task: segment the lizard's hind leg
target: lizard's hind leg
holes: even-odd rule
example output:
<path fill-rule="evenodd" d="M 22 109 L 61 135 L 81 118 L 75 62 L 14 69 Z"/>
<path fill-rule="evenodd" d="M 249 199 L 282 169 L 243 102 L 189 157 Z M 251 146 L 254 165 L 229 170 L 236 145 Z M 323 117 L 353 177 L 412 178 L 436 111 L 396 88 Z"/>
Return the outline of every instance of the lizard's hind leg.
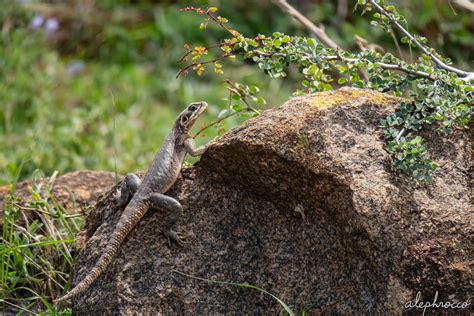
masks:
<path fill-rule="evenodd" d="M 151 207 L 155 209 L 160 209 L 172 212 L 164 221 L 164 229 L 163 234 L 167 237 L 174 240 L 178 245 L 182 246 L 186 243 L 184 239 L 180 234 L 173 230 L 174 226 L 183 212 L 183 209 L 180 203 L 175 199 L 166 195 L 158 193 L 151 193 L 150 199 Z"/>
<path fill-rule="evenodd" d="M 117 197 L 115 203 L 117 207 L 121 207 L 125 206 L 136 192 L 141 183 L 141 180 L 136 174 L 130 173 L 125 177 L 120 190 L 120 196 Z"/>

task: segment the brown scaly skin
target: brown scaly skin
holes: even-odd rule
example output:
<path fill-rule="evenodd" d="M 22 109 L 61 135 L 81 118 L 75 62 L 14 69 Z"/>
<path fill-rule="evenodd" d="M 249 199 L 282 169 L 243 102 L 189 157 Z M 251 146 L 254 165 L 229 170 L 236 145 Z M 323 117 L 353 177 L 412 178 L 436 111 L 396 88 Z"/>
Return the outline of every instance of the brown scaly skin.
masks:
<path fill-rule="evenodd" d="M 123 207 L 130 200 L 119 220 L 101 257 L 86 277 L 67 294 L 54 302 L 58 303 L 70 299 L 86 290 L 100 275 L 105 269 L 119 249 L 125 238 L 151 207 L 172 212 L 164 222 L 164 234 L 175 241 L 180 245 L 184 244 L 181 236 L 172 229 L 182 212 L 182 206 L 178 201 L 171 197 L 164 195 L 175 182 L 181 170 L 186 153 L 192 156 L 202 155 L 206 151 L 208 144 L 196 148 L 193 139 L 187 134 L 198 117 L 203 113 L 207 106 L 206 102 L 191 103 L 177 118 L 173 127 L 162 146 L 157 153 L 142 182 L 133 174 L 128 174 L 122 186 L 120 195 L 117 201 L 117 207 Z"/>

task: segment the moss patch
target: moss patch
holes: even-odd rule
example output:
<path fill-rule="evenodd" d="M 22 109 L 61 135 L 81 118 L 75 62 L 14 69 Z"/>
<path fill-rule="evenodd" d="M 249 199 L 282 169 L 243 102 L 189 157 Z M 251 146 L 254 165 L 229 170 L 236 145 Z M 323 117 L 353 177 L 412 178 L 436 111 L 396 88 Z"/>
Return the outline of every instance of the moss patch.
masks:
<path fill-rule="evenodd" d="M 310 104 L 318 108 L 323 109 L 336 105 L 348 103 L 352 103 L 353 100 L 364 100 L 365 102 L 377 104 L 386 104 L 395 102 L 399 102 L 397 97 L 392 96 L 369 90 L 363 90 L 348 88 L 343 88 L 335 91 L 331 91 L 316 93 L 309 98 L 311 99 Z"/>

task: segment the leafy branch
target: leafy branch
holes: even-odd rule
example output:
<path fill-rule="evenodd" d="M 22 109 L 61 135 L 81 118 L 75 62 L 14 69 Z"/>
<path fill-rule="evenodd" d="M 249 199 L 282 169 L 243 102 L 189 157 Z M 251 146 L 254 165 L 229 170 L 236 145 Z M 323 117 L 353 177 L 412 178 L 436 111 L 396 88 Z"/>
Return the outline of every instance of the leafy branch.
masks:
<path fill-rule="evenodd" d="M 185 7 L 179 11 L 182 12 L 187 12 L 191 11 L 201 15 L 206 15 L 207 17 L 204 22 L 200 24 L 200 29 L 205 29 L 210 22 L 214 23 L 223 29 L 233 37 L 239 33 L 229 28 L 224 24 L 228 22 L 226 18 L 212 14 L 219 10 L 215 7 L 211 7 L 206 10 L 200 8 L 190 7 Z M 178 71 L 176 78 L 177 78 L 183 74 L 187 74 L 188 70 L 192 68 L 194 70 L 200 75 L 204 72 L 204 65 L 213 63 L 217 74 L 223 74 L 221 66 L 217 61 L 227 58 L 231 59 L 236 57 L 236 55 L 228 53 L 226 53 L 211 60 L 198 62 L 193 62 Z M 196 47 L 191 50 L 188 44 L 184 45 L 185 53 L 176 63 L 187 62 L 190 55 L 193 55 L 192 60 L 200 59 L 202 55 L 207 55 L 209 50 L 214 48 L 218 48 L 226 46 L 232 47 L 234 43 L 225 41 L 216 45 L 205 47 Z"/>
<path fill-rule="evenodd" d="M 250 104 L 249 98 L 256 102 L 262 104 L 266 103 L 265 99 L 256 95 L 260 90 L 257 86 L 251 86 L 243 85 L 238 83 L 234 83 L 230 80 L 226 80 L 227 87 L 226 87 L 229 91 L 228 104 L 228 108 L 221 111 L 218 116 L 218 119 L 206 125 L 199 130 L 194 134 L 193 138 L 195 138 L 199 135 L 205 130 L 211 127 L 215 126 L 219 124 L 223 121 L 231 117 L 238 115 L 244 116 L 246 115 L 251 117 L 259 115 L 261 113 L 255 107 Z M 233 99 L 235 101 L 242 101 L 244 105 L 243 107 L 241 104 L 236 103 L 232 103 Z"/>
<path fill-rule="evenodd" d="M 447 135 L 454 130 L 467 128 L 471 117 L 473 100 L 471 74 L 448 65 L 438 57 L 434 50 L 423 45 L 426 39 L 410 34 L 401 26 L 400 22 L 406 23 L 405 19 L 397 13 L 393 6 L 386 6 L 383 1 L 369 0 L 358 0 L 364 9 L 363 13 L 377 9 L 371 24 L 382 27 L 387 33 L 392 31 L 392 24 L 408 36 L 401 41 L 409 44 L 413 43 L 422 49 L 423 55 L 414 63 L 407 63 L 389 53 L 385 54 L 369 50 L 353 53 L 337 48 L 328 47 L 311 38 L 291 36 L 276 32 L 269 36 L 261 34 L 255 37 L 249 38 L 226 26 L 227 19 L 215 16 L 216 8 L 204 10 L 189 7 L 183 11 L 193 11 L 207 16 L 205 23 L 213 22 L 233 36 L 216 45 L 205 47 L 187 48 L 185 56 L 194 55 L 193 62 L 179 71 L 178 76 L 192 67 L 200 76 L 204 70 L 204 65 L 228 58 L 232 60 L 239 58 L 252 61 L 271 78 L 283 77 L 287 75 L 286 70 L 290 64 L 296 66 L 303 78 L 301 82 L 305 90 L 296 90 L 296 94 L 308 93 L 333 89 L 336 77 L 339 85 L 348 85 L 360 88 L 369 88 L 384 92 L 391 92 L 400 96 L 406 94 L 412 97 L 412 101 L 401 103 L 394 114 L 381 121 L 381 127 L 387 143 L 386 150 L 394 159 L 394 167 L 423 181 L 428 181 L 437 166 L 429 157 L 422 139 L 417 133 L 422 129 L 432 125 L 437 132 Z M 214 59 L 205 61 L 201 58 L 211 49 L 220 51 Z M 368 75 L 368 83 L 363 80 L 362 75 Z M 234 93 L 234 97 L 242 99 L 242 95 Z M 216 73 L 222 74 L 221 66 L 217 69 Z M 246 111 L 250 110 L 247 103 Z"/>
<path fill-rule="evenodd" d="M 414 43 L 422 52 L 428 56 L 441 68 L 454 73 L 461 77 L 468 77 L 471 73 L 464 71 L 448 65 L 436 56 L 434 49 L 425 46 L 419 41 L 426 41 L 426 38 L 420 37 L 417 39 L 418 36 L 415 36 L 408 32 L 398 21 L 401 20 L 406 21 L 396 10 L 394 6 L 387 6 L 383 7 L 384 3 L 380 0 L 359 0 L 358 3 L 366 6 L 366 9 L 372 6 L 379 12 L 387 19 L 407 37 L 409 43 Z M 376 17 L 383 20 L 380 15 L 376 15 Z"/>

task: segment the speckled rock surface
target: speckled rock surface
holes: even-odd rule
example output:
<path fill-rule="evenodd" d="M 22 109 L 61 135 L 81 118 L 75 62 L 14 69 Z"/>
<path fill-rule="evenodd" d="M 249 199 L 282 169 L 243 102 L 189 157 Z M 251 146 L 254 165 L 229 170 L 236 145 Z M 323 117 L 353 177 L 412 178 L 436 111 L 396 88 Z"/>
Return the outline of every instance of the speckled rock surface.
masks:
<path fill-rule="evenodd" d="M 305 309 L 310 313 L 365 314 L 398 314 L 404 312 L 404 305 L 421 291 L 423 301 L 430 301 L 438 290 L 438 300 L 462 301 L 471 300 L 473 215 L 472 208 L 472 132 L 457 132 L 447 141 L 435 135 L 429 136 L 428 145 L 433 157 L 441 166 L 430 185 L 417 184 L 409 177 L 391 172 L 391 161 L 384 151 L 378 122 L 394 110 L 399 99 L 370 91 L 343 89 L 337 91 L 294 98 L 280 107 L 266 111 L 258 118 L 250 120 L 219 138 L 195 166 L 183 171 L 182 176 L 168 194 L 182 202 L 185 212 L 177 228 L 187 236 L 189 244 L 185 249 L 167 241 L 161 232 L 161 223 L 166 215 L 159 211 L 149 211 L 127 238 L 120 251 L 101 277 L 83 294 L 73 302 L 76 315 L 170 313 L 202 315 L 224 313 L 239 314 L 277 314 L 280 308 L 276 301 L 254 290 L 210 283 L 182 276 L 176 270 L 209 280 L 243 282 L 258 286 L 278 296 L 296 312 Z M 80 281 L 97 260 L 121 212 L 110 208 L 110 195 L 99 202 L 90 217 L 81 236 L 84 246 L 76 264 L 74 283 Z"/>

